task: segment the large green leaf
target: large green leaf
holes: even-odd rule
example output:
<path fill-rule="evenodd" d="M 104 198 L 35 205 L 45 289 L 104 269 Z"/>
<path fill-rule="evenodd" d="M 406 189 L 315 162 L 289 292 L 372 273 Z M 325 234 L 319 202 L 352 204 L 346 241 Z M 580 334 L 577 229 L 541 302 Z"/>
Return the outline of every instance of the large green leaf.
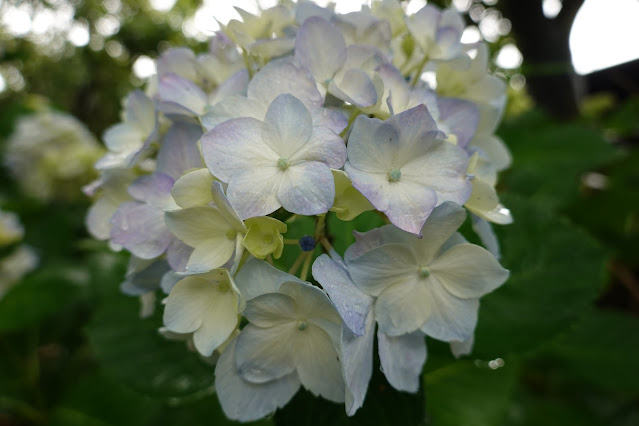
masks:
<path fill-rule="evenodd" d="M 15 285 L 0 301 L 0 333 L 24 328 L 34 324 L 66 308 L 80 297 L 82 290 L 79 285 L 73 270 L 63 268 L 49 269 L 40 270 L 27 277 L 21 282 Z"/>
<path fill-rule="evenodd" d="M 555 122 L 545 117 L 536 110 L 510 122 L 505 122 L 499 133 L 512 151 L 513 165 L 504 175 L 503 186 L 525 196 L 532 201 L 550 209 L 561 207 L 577 196 L 582 174 L 597 167 L 615 157 L 616 153 L 615 149 L 603 139 L 599 130 L 575 123 Z"/>
<path fill-rule="evenodd" d="M 189 352 L 183 342 L 166 341 L 157 331 L 161 325 L 160 312 L 151 318 L 143 319 L 138 317 L 139 305 L 137 299 L 124 296 L 110 298 L 95 314 L 87 328 L 88 337 L 97 357 L 107 372 L 136 391 L 144 394 L 161 397 L 182 397 L 211 389 L 214 381 L 214 368 L 200 360 L 196 354 Z"/>
<path fill-rule="evenodd" d="M 517 366 L 507 361 L 505 365 L 500 368 L 492 369 L 485 363 L 478 365 L 470 361 L 464 360 L 454 362 L 432 371 L 424 375 L 424 381 L 426 401 L 426 408 L 430 424 L 434 426 L 495 426 L 501 424 L 508 410 L 517 372 Z"/>
<path fill-rule="evenodd" d="M 423 401 L 423 391 L 413 394 L 397 391 L 389 385 L 379 368 L 375 368 L 368 389 L 364 405 L 351 417 L 346 416 L 344 404 L 336 404 L 314 396 L 309 392 L 302 390 L 282 409 L 277 411 L 274 417 L 275 424 L 279 426 L 367 426 L 371 425 L 380 426 L 420 426 L 425 425 L 425 413 Z M 376 354 L 375 366 L 380 364 Z"/>
<path fill-rule="evenodd" d="M 151 401 L 117 385 L 99 373 L 95 373 L 81 379 L 70 392 L 65 395 L 55 409 L 50 422 L 52 426 L 105 426 L 109 425 L 116 426 L 137 426 L 147 424 L 159 407 Z"/>
<path fill-rule="evenodd" d="M 550 352 L 561 364 L 564 369 L 571 372 L 580 378 L 605 389 L 639 395 L 639 379 L 637 375 L 639 371 L 639 318 L 622 312 L 596 310 L 587 313 L 579 323 L 567 334 L 550 348 Z"/>
<path fill-rule="evenodd" d="M 475 354 L 490 359 L 516 352 L 528 351 L 551 339 L 563 331 L 585 311 L 596 296 L 603 283 L 606 254 L 589 236 L 535 204 L 518 196 L 508 195 L 503 201 L 512 209 L 515 220 L 512 225 L 497 228 L 503 255 L 502 264 L 511 271 L 510 279 L 499 289 L 482 299 L 476 336 Z"/>

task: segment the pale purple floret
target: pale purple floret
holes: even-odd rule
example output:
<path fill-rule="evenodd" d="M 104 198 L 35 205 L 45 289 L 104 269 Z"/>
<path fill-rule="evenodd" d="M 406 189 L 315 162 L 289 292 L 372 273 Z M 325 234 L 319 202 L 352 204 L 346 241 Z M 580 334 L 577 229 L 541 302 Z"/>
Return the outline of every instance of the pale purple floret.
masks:
<path fill-rule="evenodd" d="M 419 235 L 421 228 L 433 209 L 445 201 L 452 201 L 461 205 L 469 198 L 472 188 L 466 174 L 468 155 L 460 148 L 444 140 L 444 136 L 437 128 L 436 124 L 424 105 L 418 105 L 383 122 L 377 119 L 359 116 L 355 122 L 348 144 L 348 160 L 344 166 L 355 187 L 371 202 L 376 209 L 384 212 L 392 223 L 401 229 Z"/>
<path fill-rule="evenodd" d="M 111 232 L 111 239 L 113 243 L 121 245 L 136 256 L 145 259 L 152 259 L 161 255 L 165 252 L 174 238 L 164 223 L 164 210 L 174 205 L 170 192 L 175 181 L 170 176 L 160 173 L 140 177 L 129 186 L 128 192 L 135 201 L 126 202 L 121 205 L 111 219 L 113 226 Z"/>
<path fill-rule="evenodd" d="M 372 372 L 375 329 L 374 298 L 362 292 L 354 283 L 346 265 L 334 251 L 330 257 L 325 254 L 318 257 L 313 266 L 313 275 L 328 294 L 344 322 L 341 338 L 342 367 L 347 389 L 346 402 L 347 414 L 352 415 L 363 403 Z M 418 331 L 413 333 L 390 337 L 379 330 L 378 335 L 378 349 L 383 371 L 390 384 L 398 390 L 413 392 L 418 390 L 421 371 L 426 359 L 425 335 Z"/>
<path fill-rule="evenodd" d="M 346 158 L 346 149 L 341 138 L 327 127 L 313 125 L 312 117 L 302 102 L 293 96 L 287 94 L 278 96 L 269 107 L 264 122 L 251 118 L 243 118 L 228 120 L 203 135 L 201 144 L 204 160 L 211 173 L 222 181 L 228 183 L 227 197 L 242 219 L 269 214 L 281 207 L 293 213 L 312 215 L 324 213 L 332 207 L 335 194 L 334 180 L 330 168 L 341 168 Z"/>
<path fill-rule="evenodd" d="M 324 98 L 318 90 L 314 80 L 307 72 L 290 58 L 270 62 L 253 77 L 244 93 L 237 92 L 231 96 L 217 97 L 211 101 L 213 106 L 201 119 L 203 126 L 208 130 L 229 119 L 247 117 L 263 120 L 270 105 L 277 97 L 283 94 L 289 94 L 300 100 L 311 113 L 314 125 L 320 125 L 328 127 L 336 133 L 340 133 L 346 126 L 348 121 L 344 115 L 331 109 L 323 108 Z"/>
<path fill-rule="evenodd" d="M 305 20 L 297 34 L 295 46 L 295 57 L 313 76 L 318 83 L 325 85 L 330 93 L 341 99 L 361 107 L 368 107 L 376 104 L 378 97 L 377 89 L 368 74 L 362 70 L 360 58 L 362 50 L 373 50 L 368 46 L 351 46 L 347 49 L 345 40 L 338 28 L 320 16 L 314 16 Z"/>

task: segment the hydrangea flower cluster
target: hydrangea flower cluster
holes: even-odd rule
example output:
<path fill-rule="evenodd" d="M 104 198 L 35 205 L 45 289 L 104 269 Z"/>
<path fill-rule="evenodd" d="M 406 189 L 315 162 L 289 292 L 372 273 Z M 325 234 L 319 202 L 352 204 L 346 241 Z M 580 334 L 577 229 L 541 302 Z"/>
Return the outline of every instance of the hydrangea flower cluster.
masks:
<path fill-rule="evenodd" d="M 349 416 L 362 407 L 372 372 L 375 335 L 382 369 L 390 385 L 401 391 L 416 392 L 427 353 L 425 336 L 450 343 L 454 355 L 470 354 L 480 298 L 505 282 L 509 273 L 498 263 L 499 247 L 489 223 L 507 224 L 512 220 L 509 211 L 500 204 L 495 188 L 497 173 L 510 165 L 509 151 L 494 134 L 505 104 L 505 83 L 489 73 L 486 45 L 460 43 L 465 24 L 456 12 L 429 5 L 408 17 L 397 0 L 379 0 L 357 12 L 341 15 L 308 2 L 280 4 L 256 16 L 238 9 L 243 20 L 233 20 L 212 38 L 208 52 L 198 55 L 185 48 L 170 50 L 157 60 L 157 74 L 144 91 L 133 91 L 124 101 L 123 119 L 103 135 L 109 151 L 96 165 L 102 176 L 85 191 L 96 198 L 86 220 L 92 235 L 132 254 L 123 292 L 141 296 L 149 313 L 156 291 L 166 292 L 163 333 L 167 338 L 182 340 L 215 365 L 216 391 L 227 417 L 241 421 L 260 419 L 286 404 L 301 387 L 332 401 L 343 403 Z M 334 250 L 325 223 L 328 213 L 348 222 L 366 211 L 376 211 L 388 224 L 356 235 L 356 241 L 341 255 Z M 300 216 L 315 216 L 315 232 L 299 239 L 286 238 L 288 225 Z M 297 244 L 301 253 L 287 273 L 276 266 L 286 243 Z M 487 250 L 466 241 L 457 231 L 469 215 Z M 326 252 L 316 258 L 316 244 Z"/>

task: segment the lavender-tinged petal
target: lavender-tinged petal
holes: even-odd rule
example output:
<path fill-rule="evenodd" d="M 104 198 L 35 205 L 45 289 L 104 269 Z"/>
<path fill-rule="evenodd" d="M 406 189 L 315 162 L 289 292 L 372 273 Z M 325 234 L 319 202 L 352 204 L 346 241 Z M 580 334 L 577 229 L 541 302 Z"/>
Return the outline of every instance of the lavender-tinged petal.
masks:
<path fill-rule="evenodd" d="M 438 121 L 444 124 L 450 132 L 456 136 L 458 146 L 465 148 L 473 137 L 477 129 L 479 118 L 479 110 L 475 104 L 471 102 L 453 98 L 443 98 L 439 97 L 437 102 L 439 111 Z"/>
<path fill-rule="evenodd" d="M 194 249 L 176 238 L 173 238 L 171 241 L 167 250 L 167 260 L 172 269 L 177 272 L 184 272 L 189 259 Z"/>
<path fill-rule="evenodd" d="M 479 305 L 479 299 L 463 299 L 456 297 L 450 293 L 435 279 L 431 279 L 428 284 L 432 290 L 430 293 L 432 300 L 432 311 L 428 319 L 420 329 L 429 336 L 439 340 L 448 342 L 453 341 L 464 341 L 472 337 L 477 321 Z"/>
<path fill-rule="evenodd" d="M 253 258 L 248 260 L 240 270 L 235 278 L 235 281 L 242 295 L 247 301 L 265 293 L 273 293 L 277 291 L 282 283 L 289 281 L 304 283 L 299 278 L 281 271 L 262 260 Z"/>
<path fill-rule="evenodd" d="M 367 295 L 357 288 L 344 265 L 332 260 L 327 254 L 323 254 L 316 259 L 312 267 L 312 273 L 314 278 L 318 281 L 329 296 L 343 320 L 345 325 L 357 336 L 362 336 L 365 332 L 367 316 L 373 305 L 373 298 Z"/>
<path fill-rule="evenodd" d="M 143 176 L 137 179 L 129 186 L 128 191 L 133 198 L 139 201 L 144 202 L 157 207 L 160 209 L 169 204 L 171 199 L 170 192 L 174 184 L 174 179 L 169 175 L 162 173 L 153 173 L 155 174 Z"/>
<path fill-rule="evenodd" d="M 186 79 L 174 74 L 168 74 L 160 78 L 158 88 L 158 94 L 159 100 L 185 108 L 194 115 L 201 115 L 205 112 L 208 102 L 207 95 L 194 83 Z M 173 110 L 169 112 L 177 112 Z"/>
<path fill-rule="evenodd" d="M 112 218 L 112 222 L 111 239 L 113 243 L 121 245 L 135 255 L 144 259 L 151 259 L 159 256 L 166 251 L 172 237 L 164 222 L 164 212 L 156 207 L 151 205 L 134 202 L 125 202 L 118 209 Z"/>
<path fill-rule="evenodd" d="M 375 323 L 373 311 L 368 312 L 365 321 L 365 331 L 361 337 L 356 336 L 347 327 L 343 327 L 342 331 L 341 346 L 341 354 L 342 372 L 344 377 L 346 388 L 346 395 L 345 402 L 347 415 L 352 416 L 363 405 L 370 379 L 372 375 L 374 338 Z"/>
<path fill-rule="evenodd" d="M 186 172 L 203 166 L 200 152 L 198 148 L 197 143 L 202 135 L 201 126 L 186 122 L 174 122 L 165 135 L 158 153 L 157 162 L 157 171 L 162 172 L 177 180 Z"/>
<path fill-rule="evenodd" d="M 448 291 L 457 297 L 465 299 L 478 298 L 496 289 L 508 279 L 509 271 L 503 268 L 497 261 L 494 256 L 482 247 L 472 244 L 457 244 L 433 260 L 429 266 L 430 271 L 444 287 Z"/>
<path fill-rule="evenodd" d="M 405 231 L 417 235 L 421 236 L 421 230 L 428 217 L 437 204 L 437 196 L 434 190 L 419 184 L 407 181 L 401 181 L 390 184 L 389 195 L 389 205 L 387 209 L 383 210 L 392 224 Z"/>
<path fill-rule="evenodd" d="M 246 96 L 249 79 L 248 72 L 244 69 L 243 69 L 236 72 L 221 84 L 219 85 L 209 100 L 210 105 L 214 105 L 222 101 L 226 102 L 227 99 L 232 96 Z"/>
<path fill-rule="evenodd" d="M 212 174 L 224 182 L 228 182 L 233 174 L 250 169 L 261 168 L 261 166 L 271 165 L 275 166 L 279 157 L 269 146 L 262 141 L 263 122 L 250 118 L 240 118 L 227 121 L 217 126 L 203 135 L 201 141 L 202 154 L 206 164 Z"/>
<path fill-rule="evenodd" d="M 348 141 L 347 152 L 348 150 L 348 162 L 361 171 L 369 173 L 386 173 L 392 168 L 400 142 L 398 131 L 394 128 L 381 120 L 370 118 L 360 115 L 356 119 Z"/>
<path fill-rule="evenodd" d="M 323 105 L 323 99 L 312 77 L 308 75 L 308 72 L 297 65 L 289 59 L 270 62 L 254 76 L 248 88 L 248 98 L 266 106 L 270 105 L 279 95 L 287 93 L 297 98 L 309 109 L 318 108 Z"/>
<path fill-rule="evenodd" d="M 327 127 L 337 134 L 339 134 L 348 126 L 348 118 L 341 112 L 325 108 L 316 108 L 310 110 L 313 120 L 313 125 Z"/>
<path fill-rule="evenodd" d="M 157 68 L 158 76 L 161 77 L 172 74 L 178 75 L 184 78 L 195 82 L 197 78 L 197 61 L 194 52 L 187 48 L 176 48 L 170 50 L 159 57 L 157 61 Z"/>
<path fill-rule="evenodd" d="M 232 205 L 235 209 L 242 220 L 252 217 L 268 215 L 283 206 L 278 198 L 278 190 L 280 187 L 283 173 L 274 165 L 272 166 L 241 170 L 234 174 L 227 189 L 227 196 Z"/>
<path fill-rule="evenodd" d="M 406 282 L 410 282 L 414 277 L 417 277 L 417 266 L 412 251 L 407 245 L 394 243 L 384 245 L 374 249 L 356 258 L 350 260 L 348 264 L 348 270 L 353 281 L 361 291 L 372 296 L 378 296 L 389 287 L 395 285 L 400 285 Z"/>
<path fill-rule="evenodd" d="M 289 159 L 306 144 L 313 131 L 313 125 L 310 113 L 301 101 L 293 96 L 288 94 L 279 95 L 270 105 L 265 116 L 262 138 L 267 145 L 282 158 Z"/>
<path fill-rule="evenodd" d="M 392 189 L 386 173 L 370 173 L 364 172 L 353 166 L 347 161 L 344 166 L 344 169 L 349 176 L 355 188 L 361 192 L 371 203 L 377 210 L 384 211 L 388 211 L 390 200 L 390 194 Z"/>
<path fill-rule="evenodd" d="M 290 347 L 294 339 L 295 333 L 299 333 L 296 323 L 293 321 L 267 328 L 262 328 L 249 324 L 243 328 L 237 340 L 235 363 L 238 374 L 245 380 L 255 383 L 264 383 L 281 378 L 295 371 L 295 355 Z M 288 344 L 281 344 L 284 342 L 291 342 Z"/>
<path fill-rule="evenodd" d="M 152 263 L 145 268 L 144 269 L 127 274 L 125 281 L 121 283 L 120 288 L 123 293 L 133 296 L 144 294 L 148 292 L 157 290 L 160 286 L 163 276 L 171 269 L 165 260 L 159 260 Z"/>
<path fill-rule="evenodd" d="M 326 127 L 316 126 L 312 128 L 312 134 L 306 143 L 298 150 L 294 154 L 290 159 L 293 164 L 299 161 L 312 161 L 324 163 L 331 168 L 338 169 L 344 165 L 347 156 L 347 152 L 345 144 L 341 137 Z"/>
<path fill-rule="evenodd" d="M 394 284 L 384 289 L 378 297 L 375 304 L 375 315 L 381 332 L 394 336 L 412 332 L 420 328 L 429 318 L 433 312 L 432 292 L 428 289 L 427 284 L 419 277 L 416 268 L 412 270 L 412 276 L 399 283 Z"/>
<path fill-rule="evenodd" d="M 375 86 L 369 75 L 360 69 L 355 68 L 351 68 L 330 83 L 328 89 L 333 96 L 363 108 L 372 106 L 376 104 L 378 99 L 378 94 Z"/>
<path fill-rule="evenodd" d="M 282 175 L 281 182 L 278 191 L 277 196 L 283 207 L 290 212 L 305 215 L 313 215 L 325 213 L 332 207 L 335 195 L 335 190 L 333 177 L 329 167 L 322 163 L 314 162 L 305 162 L 288 168 Z"/>
<path fill-rule="evenodd" d="M 236 338 L 229 343 L 218 361 L 215 370 L 215 382 L 216 392 L 225 415 L 231 419 L 243 422 L 258 420 L 272 413 L 279 408 L 287 404 L 301 386 L 297 373 L 292 373 L 275 380 L 260 384 L 252 383 L 243 379 L 238 373 L 235 363 L 236 353 Z"/>
<path fill-rule="evenodd" d="M 200 119 L 202 125 L 207 131 L 212 129 L 219 124 L 234 118 L 241 118 L 245 117 L 252 118 L 259 120 L 263 120 L 268 106 L 257 101 L 241 96 L 233 95 L 224 99 L 224 101 L 216 104 L 205 114 Z"/>
<path fill-rule="evenodd" d="M 295 56 L 300 62 L 304 66 L 312 73 L 316 81 L 323 83 L 333 78 L 334 74 L 341 68 L 346 59 L 346 47 L 344 39 L 339 30 L 323 18 L 317 17 L 311 17 L 304 22 L 298 31 L 296 39 L 295 52 Z"/>
<path fill-rule="evenodd" d="M 378 350 L 382 369 L 388 381 L 395 389 L 413 393 L 418 391 L 419 387 L 422 369 L 426 361 L 427 356 L 425 338 L 422 332 L 415 332 L 399 336 L 389 336 L 378 330 Z"/>
<path fill-rule="evenodd" d="M 295 335 L 292 349 L 300 380 L 303 386 L 315 395 L 319 395 L 331 401 L 341 403 L 345 400 L 345 386 L 338 354 L 331 338 L 325 331 L 311 324 L 306 330 Z"/>

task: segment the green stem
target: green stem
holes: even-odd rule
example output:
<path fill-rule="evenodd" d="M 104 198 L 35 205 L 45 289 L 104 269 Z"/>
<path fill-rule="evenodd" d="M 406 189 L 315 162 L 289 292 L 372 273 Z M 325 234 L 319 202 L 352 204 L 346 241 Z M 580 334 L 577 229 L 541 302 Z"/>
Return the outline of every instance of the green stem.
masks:
<path fill-rule="evenodd" d="M 361 114 L 361 109 L 357 108 L 352 112 L 347 125 L 344 130 L 340 133 L 340 137 L 344 138 L 347 133 L 357 117 Z"/>
<path fill-rule="evenodd" d="M 310 252 L 306 252 L 306 255 L 300 276 L 301 281 L 306 281 L 306 280 L 310 266 L 313 255 L 313 251 L 308 251 Z"/>
<path fill-rule="evenodd" d="M 429 56 L 425 56 L 423 60 L 421 61 L 417 67 L 417 71 L 413 77 L 413 78 L 410 85 L 412 89 L 413 88 L 415 87 L 418 81 L 419 81 L 424 67 L 429 60 Z"/>
<path fill-rule="evenodd" d="M 305 259 L 305 257 L 307 252 L 302 252 L 295 261 L 289 270 L 288 273 L 292 275 L 295 275 L 300 266 Z"/>
<path fill-rule="evenodd" d="M 283 239 L 283 243 L 286 245 L 295 245 L 299 244 L 299 239 Z"/>
<path fill-rule="evenodd" d="M 242 55 L 245 65 L 246 68 L 249 75 L 249 81 L 251 80 L 254 75 L 254 73 L 252 65 L 248 54 L 245 49 L 242 49 Z"/>

